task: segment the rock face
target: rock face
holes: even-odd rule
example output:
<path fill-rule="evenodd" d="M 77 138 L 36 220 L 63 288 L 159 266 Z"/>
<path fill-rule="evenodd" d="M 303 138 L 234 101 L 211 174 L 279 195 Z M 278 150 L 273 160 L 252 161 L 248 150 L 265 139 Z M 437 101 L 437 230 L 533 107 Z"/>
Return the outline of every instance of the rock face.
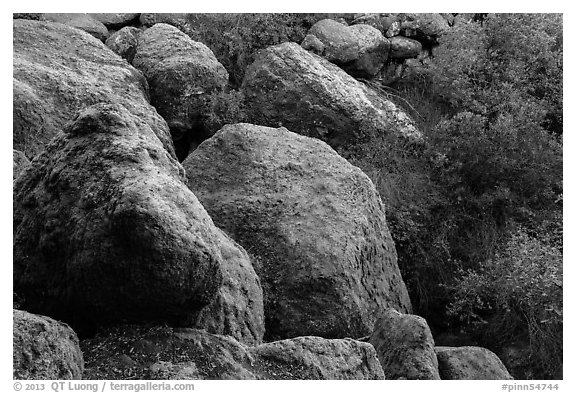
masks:
<path fill-rule="evenodd" d="M 321 139 L 335 148 L 369 137 L 383 133 L 395 132 L 401 135 L 419 138 L 420 134 L 407 115 L 390 102 L 384 99 L 333 64 L 320 57 L 308 52 L 295 43 L 283 43 L 261 51 L 252 65 L 248 67 L 241 89 L 244 94 L 249 119 L 253 123 L 273 127 L 284 126 L 296 133 Z"/>
<path fill-rule="evenodd" d="M 148 379 L 239 379 L 243 380 L 264 379 L 385 379 L 372 345 L 349 339 L 329 340 L 318 337 L 302 337 L 249 347 L 236 341 L 230 337 L 210 334 L 202 330 L 153 327 L 125 326 L 103 332 L 96 337 L 82 342 L 86 363 L 85 379 L 123 379 L 127 378 Z"/>
<path fill-rule="evenodd" d="M 13 379 L 26 380 L 81 379 L 84 367 L 83 355 L 80 349 L 78 337 L 68 325 L 43 316 L 31 314 L 25 311 L 13 310 Z"/>
<path fill-rule="evenodd" d="M 264 290 L 267 340 L 295 337 L 301 335 L 316 335 L 329 338 L 358 337 L 371 333 L 378 309 L 393 307 L 405 312 L 411 309 L 411 305 L 397 265 L 395 249 L 387 227 L 383 205 L 371 181 L 357 168 L 351 165 L 327 145 L 319 140 L 298 135 L 283 128 L 275 129 L 247 124 L 226 126 L 198 147 L 183 163 L 187 174 L 187 184 L 199 198 L 217 225 L 228 233 L 250 253 Z"/>
<path fill-rule="evenodd" d="M 369 341 L 375 348 L 380 362 L 388 379 L 429 380 L 439 380 L 438 363 L 434 349 L 434 341 L 429 328 L 425 320 L 419 316 L 402 314 L 391 308 L 382 313 L 375 325 L 374 331 L 370 337 Z"/>
<path fill-rule="evenodd" d="M 109 29 L 118 30 L 124 27 L 136 22 L 141 14 L 137 13 L 91 13 L 89 15 L 99 21 L 103 24 Z"/>
<path fill-rule="evenodd" d="M 148 101 L 147 84 L 143 75 L 120 58 L 102 43 L 93 37 L 81 31 L 61 24 L 19 19 L 13 21 L 13 88 L 14 92 L 13 107 L 13 147 L 23 152 L 29 157 L 37 155 L 57 132 L 81 110 L 91 105 L 102 102 L 120 103 L 132 113 L 147 123 L 161 140 L 165 148 L 175 156 L 173 145 L 166 122 L 158 114 Z"/>
<path fill-rule="evenodd" d="M 40 19 L 41 20 L 60 23 L 85 31 L 99 40 L 105 41 L 109 34 L 105 25 L 90 15 L 85 13 L 43 13 Z"/>
<path fill-rule="evenodd" d="M 513 379 L 499 358 L 492 352 L 484 348 L 471 346 L 459 347 L 444 347 L 440 346 L 435 348 L 437 356 L 440 376 L 442 380 L 509 380 Z"/>
<path fill-rule="evenodd" d="M 15 180 L 20 174 L 24 169 L 30 165 L 30 162 L 26 156 L 22 152 L 13 149 L 13 180 Z"/>
<path fill-rule="evenodd" d="M 243 343 L 254 345 L 261 343 L 264 335 L 264 315 L 263 294 L 260 280 L 256 274 L 248 255 L 244 249 L 237 244 L 224 233 L 220 231 L 218 237 L 222 254 L 226 262 L 221 265 L 223 277 L 222 284 L 216 297 L 211 303 L 201 311 L 195 325 L 197 327 L 206 329 L 209 333 L 228 335 Z"/>
<path fill-rule="evenodd" d="M 390 51 L 390 57 L 393 58 L 400 59 L 415 58 L 419 55 L 422 50 L 422 46 L 420 42 L 412 39 L 400 36 L 390 38 L 390 42 L 391 46 Z"/>
<path fill-rule="evenodd" d="M 138 42 L 138 38 L 142 31 L 136 27 L 126 26 L 114 33 L 106 40 L 106 44 L 111 50 L 131 63 L 136 53 Z"/>
<path fill-rule="evenodd" d="M 132 64 L 144 73 L 150 86 L 151 98 L 152 103 L 168 123 L 173 138 L 176 142 L 181 139 L 187 134 L 194 132 L 194 127 L 199 123 L 202 105 L 206 96 L 215 91 L 222 91 L 228 82 L 228 74 L 224 67 L 219 63 L 211 50 L 202 43 L 196 42 L 173 26 L 162 23 L 158 23 L 143 32 L 139 38 L 137 51 Z"/>
<path fill-rule="evenodd" d="M 192 192 L 185 185 L 183 167 L 168 154 L 148 124 L 118 104 L 98 104 L 85 110 L 35 158 L 30 169 L 17 179 L 14 186 L 14 291 L 25 298 L 25 309 L 61 319 L 82 327 L 127 321 L 153 320 L 190 326 L 201 310 L 215 299 L 221 286 L 223 265 L 238 263 L 240 272 L 249 263 L 243 259 L 244 251 L 240 250 L 220 232 Z"/>
<path fill-rule="evenodd" d="M 388 57 L 389 43 L 382 33 L 372 26 L 361 24 L 348 27 L 331 19 L 324 19 L 313 25 L 302 43 L 302 47 L 324 57 L 329 61 L 336 64 L 353 76 L 367 78 L 375 76 L 379 71 Z"/>

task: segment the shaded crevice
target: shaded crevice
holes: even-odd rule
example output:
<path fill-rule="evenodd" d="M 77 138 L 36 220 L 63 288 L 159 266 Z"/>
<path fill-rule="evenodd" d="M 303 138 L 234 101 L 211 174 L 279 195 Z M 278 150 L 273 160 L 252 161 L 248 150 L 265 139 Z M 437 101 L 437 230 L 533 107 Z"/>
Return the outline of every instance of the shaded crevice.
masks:
<path fill-rule="evenodd" d="M 203 124 L 199 123 L 190 129 L 182 131 L 183 130 L 173 130 L 172 135 L 183 135 L 178 139 L 174 139 L 175 152 L 179 162 L 183 162 L 189 154 L 197 148 L 200 144 L 211 136 L 210 132 L 206 128 Z"/>

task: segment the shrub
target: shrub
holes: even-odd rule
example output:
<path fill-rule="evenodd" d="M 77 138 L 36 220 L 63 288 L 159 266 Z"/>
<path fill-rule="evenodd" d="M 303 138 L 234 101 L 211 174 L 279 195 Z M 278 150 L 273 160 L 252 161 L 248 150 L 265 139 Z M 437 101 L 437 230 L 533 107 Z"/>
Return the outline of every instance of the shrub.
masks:
<path fill-rule="evenodd" d="M 264 13 L 258 14 L 189 14 L 192 31 L 188 33 L 192 39 L 202 42 L 208 46 L 228 71 L 230 76 L 230 83 L 233 88 L 239 87 L 242 82 L 246 68 L 254 59 L 256 52 L 267 47 L 289 41 L 300 43 L 304 38 L 309 28 L 317 21 L 329 16 L 329 14 L 268 14 Z"/>
<path fill-rule="evenodd" d="M 417 151 L 388 140 L 370 141 L 349 158 L 373 179 L 387 207 L 387 215 L 398 253 L 400 267 L 416 312 L 426 318 L 434 331 L 453 330 L 474 330 L 479 342 L 498 352 L 507 341 L 535 340 L 529 346 L 530 361 L 526 366 L 536 378 L 549 378 L 561 362 L 561 318 L 540 324 L 549 317 L 541 313 L 547 306 L 535 302 L 547 292 L 535 290 L 507 318 L 503 318 L 500 311 L 494 314 L 482 313 L 482 302 L 487 303 L 490 295 L 500 299 L 513 299 L 515 295 L 505 288 L 513 282 L 507 280 L 501 288 L 488 282 L 506 270 L 519 276 L 516 286 L 527 288 L 528 277 L 536 278 L 539 265 L 533 261 L 522 267 L 520 255 L 512 256 L 513 247 L 529 249 L 561 268 L 562 238 L 562 61 L 561 16 L 524 14 L 488 15 L 477 22 L 458 24 L 442 37 L 429 66 L 389 87 L 394 93 L 387 96 L 412 114 L 426 137 L 427 147 Z M 485 324 L 465 312 L 471 300 L 465 297 L 467 289 L 476 284 L 477 315 L 489 323 Z M 492 337 L 506 332 L 505 339 L 493 341 Z M 513 231 L 522 226 L 522 236 Z M 446 318 L 449 309 L 453 318 Z"/>
<path fill-rule="evenodd" d="M 512 343 L 524 340 L 528 343 L 528 356 L 524 361 L 524 371 L 541 378 L 557 378 L 562 372 L 562 335 L 563 319 L 562 282 L 563 272 L 561 251 L 543 240 L 530 237 L 522 230 L 518 230 L 498 252 L 476 269 L 463 272 L 452 287 L 454 301 L 450 304 L 448 315 L 457 319 L 464 329 L 477 336 L 483 344 L 497 348 L 501 348 Z"/>

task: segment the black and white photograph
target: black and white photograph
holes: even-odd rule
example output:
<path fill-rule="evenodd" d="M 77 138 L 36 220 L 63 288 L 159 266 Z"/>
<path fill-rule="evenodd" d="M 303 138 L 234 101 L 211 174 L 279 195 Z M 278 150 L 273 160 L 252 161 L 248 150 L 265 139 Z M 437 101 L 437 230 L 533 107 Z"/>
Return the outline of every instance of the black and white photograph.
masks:
<path fill-rule="evenodd" d="M 18 4 L 12 5 L 12 200 L 12 276 L 6 271 L 6 299 L 12 284 L 12 329 L 6 330 L 7 346 L 12 343 L 12 379 L 7 365 L 6 391 L 212 391 L 203 381 L 267 380 L 267 392 L 283 381 L 371 380 L 366 390 L 428 389 L 413 381 L 460 380 L 459 392 L 483 385 L 488 392 L 525 390 L 566 391 L 564 370 L 563 53 L 565 14 L 560 10 L 480 13 L 388 12 L 404 6 L 373 3 L 353 5 L 323 8 L 332 12 L 259 12 L 253 7 L 241 12 L 198 12 L 193 3 L 173 7 L 181 13 L 18 12 Z M 495 8 L 480 3 L 421 6 L 423 11 Z M 154 8 L 134 3 L 103 10 Z M 329 385 L 316 384 L 290 390 L 317 390 Z"/>

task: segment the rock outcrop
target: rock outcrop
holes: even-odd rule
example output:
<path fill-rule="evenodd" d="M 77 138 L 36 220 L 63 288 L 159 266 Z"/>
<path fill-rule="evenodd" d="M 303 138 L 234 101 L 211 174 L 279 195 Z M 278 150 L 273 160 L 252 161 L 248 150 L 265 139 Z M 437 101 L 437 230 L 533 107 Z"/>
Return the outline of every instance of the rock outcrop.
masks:
<path fill-rule="evenodd" d="M 125 59 L 131 64 L 136 53 L 138 42 L 138 38 L 142 31 L 142 30 L 132 26 L 127 26 L 112 34 L 105 42 L 108 47 L 117 54 Z"/>
<path fill-rule="evenodd" d="M 224 67 L 218 61 L 210 49 L 203 44 L 195 41 L 173 26 L 163 23 L 158 23 L 143 32 L 139 37 L 137 51 L 132 64 L 144 73 L 150 86 L 151 102 L 168 123 L 172 136 L 176 143 L 185 137 L 201 142 L 205 138 L 201 130 L 193 129 L 199 125 L 201 117 L 203 104 L 206 96 L 214 92 L 222 91 L 228 82 L 228 74 Z M 188 154 L 187 147 L 182 159 Z"/>
<path fill-rule="evenodd" d="M 60 23 L 86 32 L 101 41 L 105 41 L 109 33 L 105 25 L 89 14 L 83 13 L 45 13 L 41 15 L 40 20 Z"/>
<path fill-rule="evenodd" d="M 349 339 L 328 340 L 318 337 L 302 337 L 250 347 L 240 343 L 229 337 L 210 334 L 202 330 L 190 329 L 174 329 L 163 327 L 124 326 L 101 333 L 96 337 L 82 342 L 86 363 L 85 379 L 92 379 L 222 379 L 226 380 L 283 379 L 385 379 L 372 345 Z"/>
<path fill-rule="evenodd" d="M 23 170 L 24 170 L 30 165 L 30 161 L 28 159 L 25 155 L 25 154 L 20 151 L 13 149 L 13 180 L 15 180 L 20 174 Z"/>
<path fill-rule="evenodd" d="M 25 299 L 24 309 L 58 318 L 82 327 L 129 321 L 153 320 L 188 326 L 195 321 L 198 313 L 215 299 L 221 286 L 224 266 L 238 264 L 238 269 L 248 275 L 245 253 L 220 232 L 192 192 L 184 184 L 184 171 L 181 165 L 168 154 L 148 124 L 118 104 L 97 104 L 85 110 L 35 158 L 30 169 L 17 179 L 14 186 L 14 291 Z M 237 288 L 255 283 L 253 278 Z M 248 292 L 241 295 L 250 297 L 257 292 Z"/>
<path fill-rule="evenodd" d="M 393 104 L 380 96 L 333 64 L 293 43 L 283 43 L 261 51 L 252 65 L 248 67 L 241 89 L 244 94 L 250 122 L 271 127 L 284 126 L 296 133 L 321 139 L 325 141 L 334 148 L 386 133 L 392 133 L 418 139 L 420 134 L 408 116 Z"/>
<path fill-rule="evenodd" d="M 509 380 L 513 379 L 500 359 L 492 352 L 485 348 L 472 346 L 456 347 L 444 347 L 440 346 L 435 348 L 437 356 L 440 376 L 442 380 Z"/>
<path fill-rule="evenodd" d="M 378 358 L 385 372 L 388 379 L 429 380 L 439 380 L 438 363 L 434 349 L 434 340 L 426 321 L 419 316 L 402 314 L 391 308 L 382 313 L 375 325 L 374 331 L 368 340 L 376 350 Z"/>
<path fill-rule="evenodd" d="M 122 104 L 133 114 L 147 123 L 162 142 L 165 149 L 175 156 L 173 144 L 165 121 L 148 102 L 147 84 L 143 75 L 114 53 L 101 42 L 80 30 L 57 23 L 18 19 L 13 20 L 13 88 L 14 92 L 13 107 L 13 142 L 14 148 L 23 152 L 29 157 L 37 155 L 57 132 L 81 110 L 91 105 L 102 102 L 109 102 Z"/>
<path fill-rule="evenodd" d="M 331 19 L 323 19 L 312 26 L 301 45 L 305 49 L 310 50 L 337 65 L 353 76 L 365 78 L 371 78 L 377 74 L 387 59 L 390 44 L 380 31 L 369 25 L 361 24 L 350 26 L 346 26 Z"/>
<path fill-rule="evenodd" d="M 48 380 L 81 379 L 84 367 L 84 362 L 78 338 L 72 329 L 67 325 L 44 316 L 36 315 L 20 310 L 13 310 L 13 378 L 24 380 Z"/>
<path fill-rule="evenodd" d="M 283 128 L 275 129 L 247 124 L 226 126 L 198 147 L 184 162 L 188 185 L 205 207 L 216 224 L 227 232 L 250 253 L 264 290 L 267 340 L 295 337 L 301 335 L 316 335 L 329 338 L 359 337 L 371 333 L 378 310 L 390 307 L 406 312 L 412 308 L 397 265 L 395 248 L 387 227 L 383 205 L 372 183 L 366 175 L 346 161 L 322 141 L 297 135 Z"/>

